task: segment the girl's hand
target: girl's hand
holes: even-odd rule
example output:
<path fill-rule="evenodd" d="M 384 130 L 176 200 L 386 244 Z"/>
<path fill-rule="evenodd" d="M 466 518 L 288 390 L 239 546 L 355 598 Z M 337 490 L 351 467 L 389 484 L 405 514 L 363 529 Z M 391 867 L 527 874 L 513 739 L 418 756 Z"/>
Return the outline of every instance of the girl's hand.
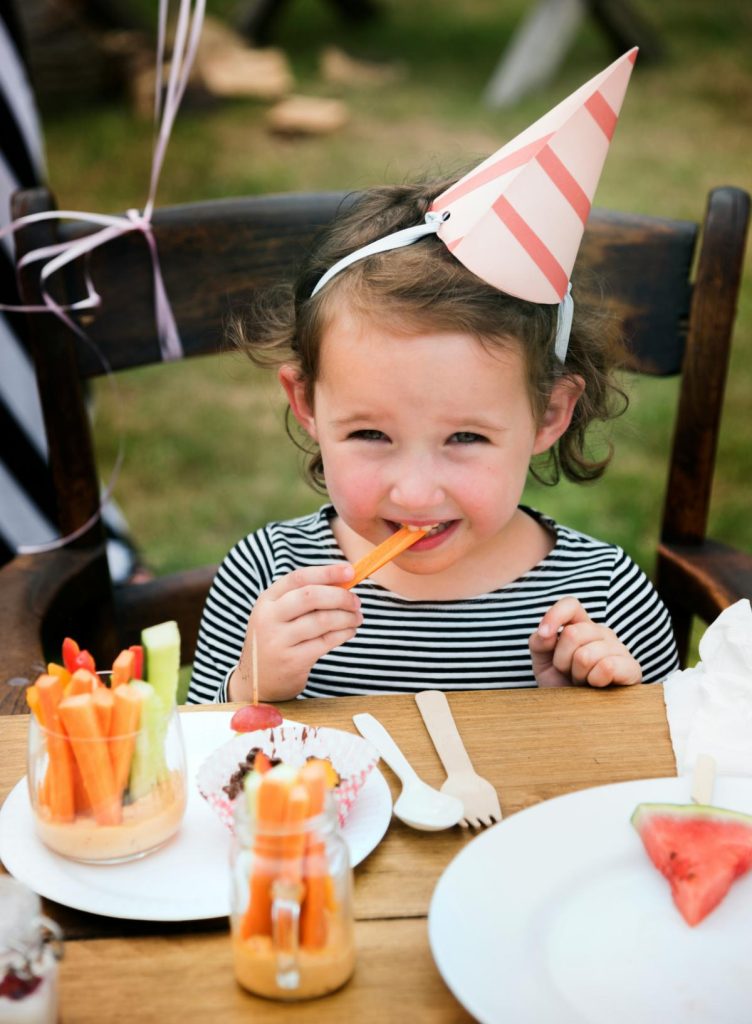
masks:
<path fill-rule="evenodd" d="M 337 563 L 324 566 L 314 566 L 296 570 L 271 585 L 257 600 L 250 617 L 241 659 L 228 685 L 228 698 L 233 701 L 250 701 L 252 697 L 252 636 L 257 638 L 258 677 L 259 699 L 276 701 L 290 699 L 298 695 L 304 687 L 313 664 L 322 656 L 354 636 L 363 619 L 357 594 L 336 585 L 352 579 L 354 572 L 350 564 Z"/>
<path fill-rule="evenodd" d="M 542 618 L 537 630 L 530 638 L 529 643 L 534 673 L 539 687 L 550 687 L 577 684 L 587 684 L 594 687 L 604 687 L 610 684 L 629 685 L 641 682 L 642 676 L 640 666 L 610 628 L 593 622 L 579 601 L 573 597 L 566 597 L 556 602 Z"/>

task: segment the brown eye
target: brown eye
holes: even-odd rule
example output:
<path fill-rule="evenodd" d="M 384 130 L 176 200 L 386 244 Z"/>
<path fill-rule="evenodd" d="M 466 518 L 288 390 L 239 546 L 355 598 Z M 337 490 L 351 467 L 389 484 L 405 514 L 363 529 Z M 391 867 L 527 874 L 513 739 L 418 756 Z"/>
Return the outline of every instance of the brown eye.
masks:
<path fill-rule="evenodd" d="M 354 431 L 348 435 L 348 439 L 353 439 L 369 441 L 378 441 L 387 440 L 386 435 L 381 431 L 373 429 L 364 429 L 362 430 Z"/>
<path fill-rule="evenodd" d="M 486 443 L 488 439 L 485 437 L 476 433 L 465 431 L 462 431 L 456 432 L 449 438 L 449 443 L 455 444 L 466 445 L 478 443 Z"/>

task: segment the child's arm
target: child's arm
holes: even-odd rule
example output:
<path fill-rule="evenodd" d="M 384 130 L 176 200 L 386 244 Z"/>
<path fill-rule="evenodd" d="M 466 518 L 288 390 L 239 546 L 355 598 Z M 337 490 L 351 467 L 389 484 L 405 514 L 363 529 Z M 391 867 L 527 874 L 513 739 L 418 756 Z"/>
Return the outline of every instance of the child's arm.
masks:
<path fill-rule="evenodd" d="M 261 700 L 280 701 L 295 698 L 304 688 L 312 665 L 322 656 L 353 637 L 362 620 L 359 598 L 353 592 L 340 586 L 353 578 L 353 567 L 343 562 L 322 566 L 314 566 L 296 570 L 274 583 L 258 597 L 249 620 L 247 635 L 240 661 L 229 682 L 227 698 L 231 701 L 250 701 L 252 697 L 252 669 L 249 636 L 256 635 L 258 646 L 259 696 Z"/>
<path fill-rule="evenodd" d="M 610 628 L 592 621 L 579 601 L 573 597 L 566 597 L 556 602 L 542 618 L 537 630 L 530 638 L 529 645 L 535 677 L 540 687 L 585 684 L 595 687 L 604 687 L 610 684 L 629 685 L 641 682 L 642 674 L 640 666 Z"/>

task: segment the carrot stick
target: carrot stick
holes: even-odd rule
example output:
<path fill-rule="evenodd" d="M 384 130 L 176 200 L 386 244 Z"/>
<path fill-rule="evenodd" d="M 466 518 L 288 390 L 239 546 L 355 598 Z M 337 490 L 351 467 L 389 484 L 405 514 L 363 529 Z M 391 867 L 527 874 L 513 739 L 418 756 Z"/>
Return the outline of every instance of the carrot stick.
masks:
<path fill-rule="evenodd" d="M 256 824 L 253 866 L 249 882 L 249 903 L 241 924 L 240 932 L 243 940 L 255 935 L 271 935 L 271 885 L 277 873 L 276 857 L 279 846 L 279 838 L 273 834 L 279 831 L 284 819 L 290 784 L 268 772 L 262 778 L 256 794 Z"/>
<path fill-rule="evenodd" d="M 142 705 L 145 697 L 134 687 L 119 685 L 111 692 L 114 704 L 110 732 L 109 748 L 116 791 L 122 794 L 128 781 L 136 738 L 140 724 Z"/>
<path fill-rule="evenodd" d="M 48 769 L 46 772 L 38 791 L 38 798 L 39 804 L 45 807 L 49 810 L 50 804 L 50 787 L 51 773 L 48 765 Z"/>
<path fill-rule="evenodd" d="M 40 707 L 39 706 L 39 692 L 33 684 L 26 689 L 25 697 L 30 710 L 38 722 L 42 724 Z"/>
<path fill-rule="evenodd" d="M 349 589 L 361 582 L 426 535 L 429 531 L 425 529 L 417 529 L 403 526 L 386 540 L 365 555 L 354 564 L 355 576 L 350 580 L 338 585 L 346 589 Z"/>
<path fill-rule="evenodd" d="M 293 785 L 289 792 L 285 813 L 282 836 L 280 840 L 280 857 L 279 872 L 271 887 L 273 898 L 280 898 L 286 901 L 294 900 L 300 908 L 305 890 L 303 883 L 303 859 L 306 843 L 306 835 L 305 824 L 309 809 L 309 794 L 306 786 L 298 783 Z M 297 945 L 299 922 L 299 912 L 293 916 L 288 906 L 278 906 L 277 913 L 277 924 L 275 937 L 278 947 L 283 950 L 293 950 Z"/>
<path fill-rule="evenodd" d="M 327 921 L 325 911 L 328 900 L 328 867 L 325 844 L 313 831 L 307 835 L 305 858 L 306 893 L 301 910 L 301 945 L 306 948 L 320 948 L 325 945 L 327 937 Z M 309 794 L 309 813 L 312 817 L 323 813 L 326 790 L 326 772 L 322 765 L 308 762 L 300 771 L 301 782 L 306 786 Z"/>
<path fill-rule="evenodd" d="M 59 713 L 70 740 L 76 760 L 80 769 L 86 791 L 91 801 L 94 817 L 99 824 L 119 824 L 122 816 L 122 807 L 116 790 L 106 737 L 100 732 L 92 694 L 79 694 L 66 697 L 60 702 Z"/>
<path fill-rule="evenodd" d="M 286 881 L 299 882 L 302 876 L 302 859 L 305 847 L 306 835 L 303 825 L 309 813 L 310 799 L 308 788 L 301 784 L 296 784 L 290 789 L 285 810 L 284 827 L 284 833 L 281 843 L 281 856 L 282 860 L 280 876 Z"/>
<path fill-rule="evenodd" d="M 80 767 L 74 756 L 72 762 L 73 786 L 75 807 L 77 815 L 91 815 L 93 810 L 91 800 L 85 787 Z"/>
<path fill-rule="evenodd" d="M 92 694 L 99 686 L 99 681 L 96 675 L 86 668 L 79 668 L 73 672 L 67 685 L 65 686 L 64 693 L 66 697 L 79 694 Z"/>
<path fill-rule="evenodd" d="M 91 695 L 94 708 L 100 733 L 106 738 L 110 735 L 114 704 L 114 698 L 112 693 L 108 688 L 103 686 L 96 689 Z"/>
<path fill-rule="evenodd" d="M 121 651 L 113 663 L 110 684 L 111 689 L 115 688 L 119 685 L 130 682 L 134 677 L 135 660 L 136 660 L 134 651 L 130 649 L 126 649 Z"/>
<path fill-rule="evenodd" d="M 35 685 L 42 722 L 46 731 L 46 742 L 49 760 L 45 785 L 45 792 L 51 818 L 56 821 L 71 821 L 75 815 L 73 780 L 73 760 L 71 750 L 62 725 L 59 708 L 63 695 L 63 684 L 58 676 L 43 674 L 37 678 Z"/>
<path fill-rule="evenodd" d="M 47 674 L 59 676 L 64 685 L 66 685 L 70 679 L 71 673 L 68 669 L 61 665 L 52 662 L 47 664 Z"/>

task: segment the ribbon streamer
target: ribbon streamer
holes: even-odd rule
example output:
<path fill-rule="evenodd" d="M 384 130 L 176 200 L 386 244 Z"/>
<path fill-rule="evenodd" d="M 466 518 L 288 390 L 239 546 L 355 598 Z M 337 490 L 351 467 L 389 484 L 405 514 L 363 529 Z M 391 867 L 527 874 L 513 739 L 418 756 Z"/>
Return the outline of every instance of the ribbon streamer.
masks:
<path fill-rule="evenodd" d="M 168 80 L 163 91 L 166 35 L 170 0 L 159 0 L 154 114 L 155 138 L 152 156 L 149 190 L 143 212 L 132 208 L 123 216 L 66 210 L 46 211 L 21 217 L 0 229 L 0 238 L 13 234 L 25 226 L 48 220 L 72 220 L 101 226 L 99 230 L 86 237 L 41 247 L 26 254 L 17 263 L 17 271 L 41 261 L 40 279 L 41 305 L 0 304 L 0 310 L 17 313 L 51 313 L 57 316 L 79 337 L 94 349 L 112 386 L 115 387 L 115 377 L 103 354 L 69 314 L 98 308 L 102 302 L 89 273 L 88 261 L 84 259 L 85 298 L 61 305 L 50 294 L 48 284 L 55 273 L 109 241 L 135 231 L 142 232 L 148 245 L 153 272 L 155 321 L 162 361 L 173 361 L 183 357 L 183 347 L 163 280 L 151 221 L 162 167 L 175 119 L 187 86 L 199 43 L 205 10 L 205 0 L 180 0 Z M 18 554 L 37 554 L 59 549 L 85 533 L 101 516 L 102 506 L 112 495 L 124 457 L 123 439 L 121 434 L 115 465 L 97 511 L 75 531 L 47 543 L 18 546 Z"/>
<path fill-rule="evenodd" d="M 14 233 L 25 226 L 45 220 L 72 220 L 101 225 L 102 229 L 87 237 L 40 248 L 26 254 L 18 263 L 18 271 L 35 262 L 44 261 L 40 274 L 41 305 L 20 305 L 0 304 L 0 309 L 8 312 L 53 313 L 80 337 L 85 338 L 85 333 L 67 313 L 97 308 L 102 302 L 86 269 L 85 273 L 86 297 L 61 306 L 48 291 L 49 278 L 65 266 L 113 239 L 135 231 L 143 233 L 149 247 L 153 273 L 155 316 L 161 356 L 164 361 L 180 359 L 184 352 L 163 281 L 151 221 L 162 167 L 173 125 L 187 85 L 199 42 L 205 9 L 205 0 L 181 0 L 178 16 L 169 75 L 163 98 L 164 58 L 169 0 L 159 0 L 158 35 L 154 118 L 156 135 L 152 158 L 149 192 L 143 212 L 132 209 L 124 216 L 109 216 L 79 211 L 47 211 L 18 218 L 0 230 L 0 238 Z"/>

